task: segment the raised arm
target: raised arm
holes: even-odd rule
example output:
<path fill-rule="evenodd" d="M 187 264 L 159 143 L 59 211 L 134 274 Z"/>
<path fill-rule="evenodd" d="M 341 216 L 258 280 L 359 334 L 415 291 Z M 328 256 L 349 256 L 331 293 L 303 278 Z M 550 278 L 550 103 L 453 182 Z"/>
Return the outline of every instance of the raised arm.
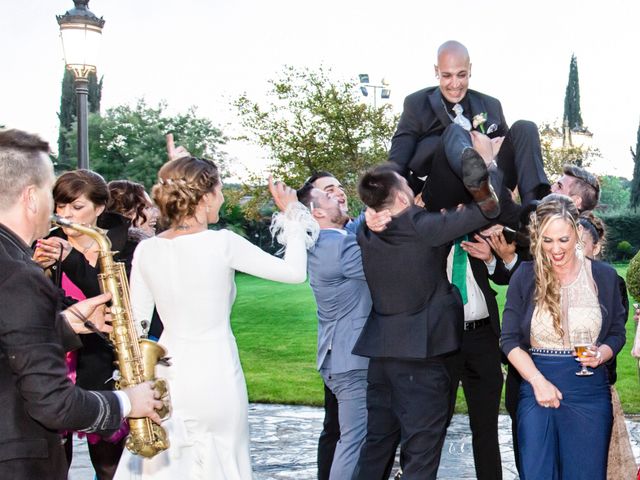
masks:
<path fill-rule="evenodd" d="M 285 253 L 283 259 L 269 254 L 247 240 L 232 232 L 228 231 L 228 253 L 231 267 L 236 270 L 269 280 L 287 283 L 303 283 L 306 279 L 306 266 L 307 260 L 305 240 L 306 235 L 302 225 L 297 226 L 292 224 L 287 226 Z"/>
<path fill-rule="evenodd" d="M 341 266 L 343 275 L 347 278 L 366 280 L 364 273 L 362 262 L 362 257 L 360 247 L 357 241 L 356 235 L 348 235 L 343 238 L 341 246 L 342 251 L 341 256 Z"/>
<path fill-rule="evenodd" d="M 415 210 L 413 214 L 417 232 L 421 235 L 424 240 L 426 245 L 433 246 L 438 246 L 443 245 L 487 225 L 489 221 L 484 216 L 475 204 L 467 204 L 461 208 L 453 209 L 447 211 L 443 213 L 439 212 L 428 212 L 425 210 Z"/>

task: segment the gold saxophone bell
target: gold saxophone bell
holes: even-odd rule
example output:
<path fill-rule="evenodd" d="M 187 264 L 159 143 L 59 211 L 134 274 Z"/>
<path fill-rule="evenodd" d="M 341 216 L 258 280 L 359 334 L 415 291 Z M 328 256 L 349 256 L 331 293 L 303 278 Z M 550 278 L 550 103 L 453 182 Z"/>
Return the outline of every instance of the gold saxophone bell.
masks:
<path fill-rule="evenodd" d="M 154 389 L 159 393 L 163 406 L 158 412 L 163 421 L 171 415 L 171 406 L 168 385 L 164 379 L 155 379 L 155 368 L 158 363 L 166 364 L 166 348 L 151 340 L 139 338 L 135 327 L 129 299 L 129 286 L 124 264 L 114 261 L 114 254 L 111 250 L 111 243 L 104 230 L 71 222 L 56 215 L 51 215 L 52 224 L 73 229 L 93 239 L 99 247 L 98 263 L 101 272 L 98 276 L 101 292 L 109 292 L 112 296 L 110 308 L 113 329 L 110 338 L 114 346 L 120 375 L 115 386 L 120 389 L 137 385 L 146 381 L 154 382 Z M 124 445 L 133 453 L 149 458 L 169 448 L 169 441 L 165 429 L 146 418 L 128 418 L 130 431 Z"/>

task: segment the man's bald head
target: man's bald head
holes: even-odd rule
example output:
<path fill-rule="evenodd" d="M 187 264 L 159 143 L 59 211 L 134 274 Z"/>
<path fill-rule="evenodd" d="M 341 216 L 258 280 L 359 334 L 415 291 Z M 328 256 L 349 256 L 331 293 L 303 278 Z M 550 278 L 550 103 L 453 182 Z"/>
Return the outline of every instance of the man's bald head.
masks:
<path fill-rule="evenodd" d="M 445 41 L 438 49 L 437 54 L 437 62 L 440 63 L 441 56 L 446 55 L 454 55 L 462 57 L 469 64 L 470 60 L 469 54 L 467 49 L 464 45 L 457 41 L 453 40 Z"/>
<path fill-rule="evenodd" d="M 439 81 L 441 92 L 445 99 L 452 103 L 459 103 L 465 96 L 468 89 L 469 79 L 471 75 L 471 65 L 469 55 L 465 46 L 453 39 L 442 44 L 438 50 L 437 61 L 437 65 L 434 66 L 436 77 Z"/>

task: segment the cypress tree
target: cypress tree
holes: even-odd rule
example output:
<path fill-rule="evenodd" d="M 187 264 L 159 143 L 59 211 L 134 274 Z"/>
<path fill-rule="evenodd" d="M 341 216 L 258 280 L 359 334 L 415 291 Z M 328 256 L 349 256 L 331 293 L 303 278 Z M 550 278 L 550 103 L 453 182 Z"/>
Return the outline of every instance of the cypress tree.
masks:
<path fill-rule="evenodd" d="M 633 178 L 631 183 L 630 206 L 635 212 L 637 208 L 640 203 L 640 124 L 638 128 L 637 137 L 636 149 L 634 152 L 633 148 L 630 148 L 631 153 L 634 163 L 634 169 Z"/>
<path fill-rule="evenodd" d="M 88 107 L 89 113 L 95 113 L 99 114 L 100 112 L 101 97 L 103 82 L 103 77 L 98 81 L 96 73 L 92 72 L 89 76 L 88 97 Z"/>
<path fill-rule="evenodd" d="M 59 128 L 58 149 L 58 163 L 68 163 L 68 154 L 69 146 L 66 139 L 66 133 L 71 127 L 76 117 L 76 104 L 74 86 L 74 80 L 73 73 L 65 68 L 62 83 L 60 105 L 60 109 L 58 116 L 60 124 Z"/>
<path fill-rule="evenodd" d="M 569 77 L 565 95 L 563 122 L 568 124 L 570 130 L 575 131 L 582 131 L 584 128 L 580 110 L 580 99 L 579 82 L 577 60 L 574 54 L 572 54 L 570 65 Z"/>
<path fill-rule="evenodd" d="M 60 108 L 58 116 L 60 122 L 58 144 L 58 163 L 67 164 L 69 159 L 69 146 L 67 140 L 67 131 L 71 129 L 72 125 L 76 120 L 76 112 L 77 106 L 74 82 L 74 74 L 69 70 L 65 69 L 62 82 Z M 98 81 L 96 74 L 93 71 L 89 76 L 89 80 L 88 107 L 89 113 L 100 113 L 101 96 L 103 83 L 103 77 Z"/>

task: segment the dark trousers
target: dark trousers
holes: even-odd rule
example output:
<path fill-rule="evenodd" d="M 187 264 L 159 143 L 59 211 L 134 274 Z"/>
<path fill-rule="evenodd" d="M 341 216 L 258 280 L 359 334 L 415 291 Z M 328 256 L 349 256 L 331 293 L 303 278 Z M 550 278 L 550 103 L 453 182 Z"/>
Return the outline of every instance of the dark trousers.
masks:
<path fill-rule="evenodd" d="M 523 120 L 519 120 L 512 125 L 504 140 L 497 157 L 497 165 L 505 174 L 504 185 L 512 191 L 517 185 L 522 204 L 526 204 L 533 200 L 540 199 L 550 193 L 550 185 L 544 170 L 539 133 L 535 123 Z"/>
<path fill-rule="evenodd" d="M 518 187 L 522 204 L 528 203 L 532 200 L 541 198 L 549 192 L 549 182 L 544 171 L 538 130 L 534 123 L 520 120 L 514 123 L 505 137 L 496 160 L 498 166 L 504 177 L 503 185 L 510 190 Z M 438 211 L 442 208 L 452 208 L 461 203 L 468 203 L 472 199 L 461 182 L 462 172 L 461 156 L 464 149 L 472 146 L 470 133 L 458 125 L 449 124 L 442 134 L 442 148 L 437 152 L 423 190 L 423 197 L 431 211 Z"/>
<path fill-rule="evenodd" d="M 317 458 L 318 468 L 318 480 L 329 480 L 330 472 L 336 446 L 340 436 L 338 409 L 338 402 L 336 397 L 328 387 L 324 383 L 324 406 L 325 414 L 323 424 L 323 429 L 319 437 Z"/>
<path fill-rule="evenodd" d="M 501 357 L 497 337 L 489 324 L 472 331 L 464 331 L 461 350 L 447 358 L 447 367 L 451 378 L 449 423 L 454 412 L 458 387 L 461 380 L 467 403 L 472 437 L 472 443 L 477 480 L 502 480 L 502 469 L 498 437 L 498 419 L 503 379 L 501 367 Z"/>
<path fill-rule="evenodd" d="M 359 461 L 353 476 L 353 480 L 387 480 L 389 475 L 389 456 L 394 454 L 399 442 L 401 444 L 403 463 L 403 480 L 435 480 L 445 435 L 448 412 L 448 394 L 450 383 L 444 359 L 438 358 L 423 360 L 385 359 L 371 359 L 369 364 L 367 398 L 368 422 L 366 440 L 361 452 Z"/>
<path fill-rule="evenodd" d="M 516 368 L 509 363 L 507 369 L 507 374 L 505 384 L 505 407 L 511 419 L 513 446 L 516 467 L 519 473 L 521 472 L 520 457 L 520 451 L 518 439 L 518 424 L 517 413 L 520 391 L 520 386 L 523 380 Z"/>

